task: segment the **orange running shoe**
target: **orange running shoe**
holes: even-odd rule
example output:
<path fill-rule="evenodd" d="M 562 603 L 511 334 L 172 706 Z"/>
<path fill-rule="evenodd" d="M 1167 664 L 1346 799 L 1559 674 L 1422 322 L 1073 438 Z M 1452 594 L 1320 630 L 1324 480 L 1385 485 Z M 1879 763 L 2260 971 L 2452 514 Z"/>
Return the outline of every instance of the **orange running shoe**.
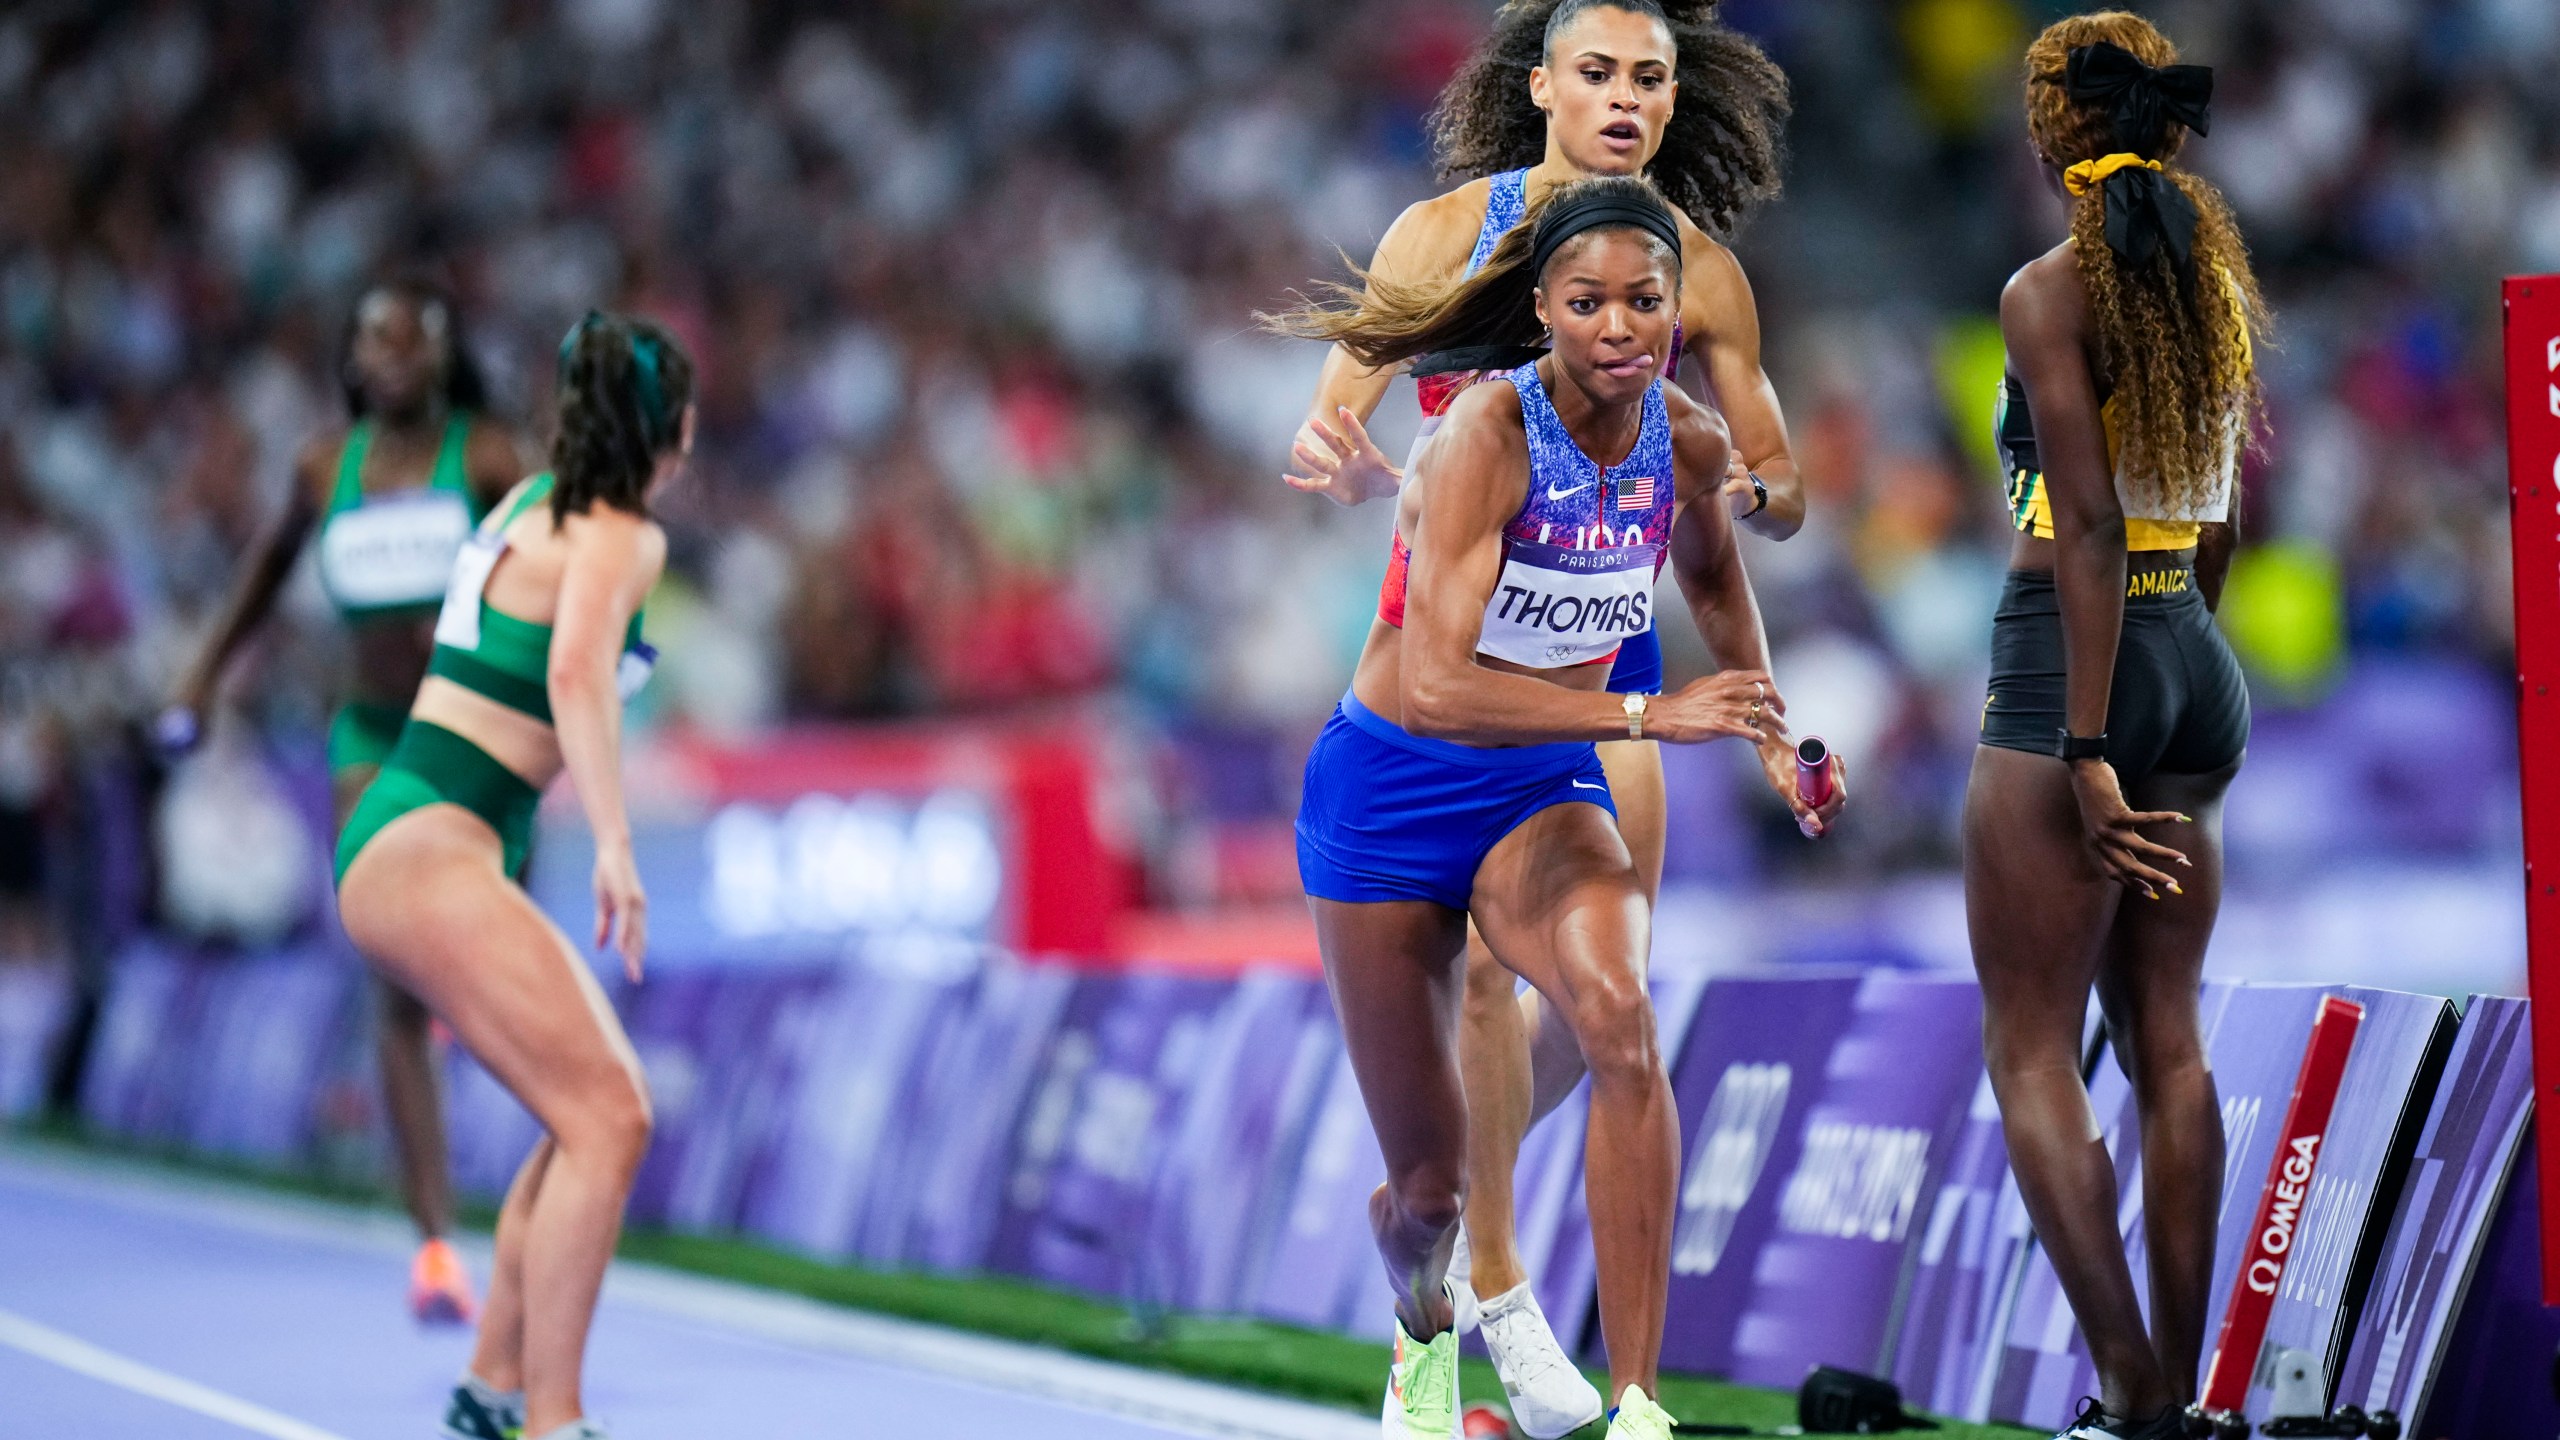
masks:
<path fill-rule="evenodd" d="M 409 1308 L 419 1323 L 430 1325 L 470 1325 L 476 1317 L 476 1304 L 469 1277 L 457 1253 L 445 1239 L 437 1238 L 424 1241 L 413 1260 Z"/>

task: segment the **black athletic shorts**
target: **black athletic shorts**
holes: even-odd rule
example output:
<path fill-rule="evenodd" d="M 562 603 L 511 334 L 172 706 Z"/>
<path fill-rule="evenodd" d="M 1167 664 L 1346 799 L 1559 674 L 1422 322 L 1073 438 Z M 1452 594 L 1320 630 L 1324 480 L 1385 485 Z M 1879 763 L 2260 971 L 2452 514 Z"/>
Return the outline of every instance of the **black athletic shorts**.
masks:
<path fill-rule="evenodd" d="M 2123 618 L 2106 727 L 2106 757 L 2126 782 L 2154 772 L 2207 775 L 2236 763 L 2247 746 L 2251 709 L 2243 675 L 2196 586 L 2192 568 L 2133 571 Z M 2047 571 L 2011 570 L 1992 627 L 1992 677 L 1982 716 L 1981 744 L 2054 756 L 2066 718 L 2063 628 L 2055 580 Z"/>

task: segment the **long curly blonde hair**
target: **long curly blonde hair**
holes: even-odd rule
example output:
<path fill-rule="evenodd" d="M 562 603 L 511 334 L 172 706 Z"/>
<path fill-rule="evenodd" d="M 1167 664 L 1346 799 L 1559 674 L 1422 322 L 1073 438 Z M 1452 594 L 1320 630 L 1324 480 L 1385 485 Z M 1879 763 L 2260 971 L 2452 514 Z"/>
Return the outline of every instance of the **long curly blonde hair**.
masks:
<path fill-rule="evenodd" d="M 2264 406 L 2252 343 L 2267 338 L 2269 316 L 2231 210 L 2216 186 L 2172 164 L 2188 132 L 2172 121 L 2151 155 L 2198 212 L 2191 266 L 2178 266 L 2164 246 L 2138 267 L 2112 250 L 2106 240 L 2104 186 L 2091 185 L 2072 202 L 2071 232 L 2096 331 L 2101 382 L 2115 405 L 2119 473 L 2135 484 L 2155 484 L 2175 513 L 2187 513 L 2219 492 L 2239 448 L 2252 442 Z M 2069 54 L 2078 47 L 2110 41 L 2152 67 L 2176 63 L 2177 49 L 2148 19 L 2125 11 L 2106 11 L 2062 19 L 2044 30 L 2026 52 L 2026 116 L 2031 139 L 2046 160 L 2062 168 L 2123 150 L 2107 109 L 2071 98 L 2064 83 Z"/>

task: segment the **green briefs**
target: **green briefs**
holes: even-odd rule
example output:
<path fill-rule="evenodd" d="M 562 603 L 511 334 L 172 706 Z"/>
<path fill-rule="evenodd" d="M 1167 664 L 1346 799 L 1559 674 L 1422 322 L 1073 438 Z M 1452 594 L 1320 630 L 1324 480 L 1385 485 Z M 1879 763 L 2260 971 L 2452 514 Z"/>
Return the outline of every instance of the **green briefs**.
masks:
<path fill-rule="evenodd" d="M 502 844 L 504 874 L 520 875 L 529 851 L 539 791 L 466 738 L 443 727 L 411 718 L 342 829 L 336 854 L 335 873 L 341 882 L 350 864 L 372 838 L 394 820 L 427 805 L 454 803 L 481 817 L 497 832 Z"/>
<path fill-rule="evenodd" d="M 405 707 L 397 708 L 351 701 L 341 704 L 332 717 L 327 740 L 328 765 L 333 780 L 352 767 L 380 767 L 394 749 L 408 714 Z"/>

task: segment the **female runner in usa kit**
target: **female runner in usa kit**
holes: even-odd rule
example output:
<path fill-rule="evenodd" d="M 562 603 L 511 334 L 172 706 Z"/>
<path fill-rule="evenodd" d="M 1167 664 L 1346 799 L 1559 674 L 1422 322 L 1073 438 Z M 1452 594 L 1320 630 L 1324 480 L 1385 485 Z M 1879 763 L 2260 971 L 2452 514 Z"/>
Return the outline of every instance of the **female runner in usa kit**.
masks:
<path fill-rule="evenodd" d="M 639 639 L 641 603 L 663 568 L 666 541 L 648 506 L 681 469 L 693 437 L 692 364 L 671 337 L 651 323 L 592 314 L 563 340 L 553 469 L 523 481 L 476 529 L 453 566 L 427 674 L 393 749 L 344 828 L 337 856 L 339 907 L 349 935 L 390 979 L 421 998 L 539 1121 L 544 1132 L 510 1187 L 497 1223 L 494 1272 L 470 1370 L 450 1398 L 444 1434 L 469 1440 L 591 1440 L 603 1432 L 583 1416 L 579 1382 L 591 1314 L 652 1123 L 637 1057 L 582 955 L 515 882 L 542 788 L 566 769 L 595 836 L 596 946 L 615 943 L 631 981 L 640 980 L 647 926 L 619 777 L 621 703 L 646 677 L 652 653 Z"/>
<path fill-rule="evenodd" d="M 1993 669 L 1962 829 L 1968 914 L 1983 995 L 1985 1054 L 2023 1202 L 2087 1340 L 2102 1388 L 2064 1433 L 2085 1440 L 2157 1440 L 2178 1434 L 2196 1389 L 2225 1165 L 2220 1109 L 2199 1030 L 2198 983 L 2221 892 L 2220 804 L 2247 747 L 2250 708 L 2242 676 L 2211 615 L 2229 562 L 2238 460 L 2259 402 L 2251 336 L 2267 319 L 2230 211 L 2210 184 L 2169 163 L 2208 120 L 2211 72 L 2175 63 L 2175 49 L 2146 19 L 2117 11 L 2062 20 L 2026 53 L 2028 136 L 2071 205 L 2069 238 L 2011 279 L 2000 304 L 2009 365 L 1997 424 L 2018 536 L 1992 636 Z M 2081 1080 L 2081 1033 L 2093 983 L 2137 1105 L 2150 1288 L 2147 1325 L 2118 1230 L 2118 1180 Z"/>
<path fill-rule="evenodd" d="M 1585 1170 L 1615 1408 L 1611 1435 L 1667 1440 L 1671 1420 L 1653 1398 L 1671 1238 L 1678 1127 L 1643 978 L 1651 902 L 1615 822 L 1594 741 L 1620 737 L 1692 743 L 1730 734 L 1756 743 L 1772 786 L 1803 814 L 1758 618 L 1720 493 L 1730 446 L 1716 414 L 1661 383 L 1680 297 L 1682 237 L 1672 210 L 1644 180 L 1616 177 L 1558 186 L 1528 226 L 1508 233 L 1473 274 L 1456 284 L 1408 285 L 1373 276 L 1337 308 L 1305 308 L 1274 322 L 1287 332 L 1335 341 L 1372 368 L 1462 346 L 1519 353 L 1545 327 L 1554 348 L 1457 397 L 1399 503 L 1401 546 L 1387 585 L 1403 591 L 1402 624 L 1375 622 L 1350 689 L 1310 755 L 1298 825 L 1300 863 L 1346 1044 L 1389 1169 L 1370 1216 L 1397 1298 L 1398 1341 L 1382 1421 L 1388 1437 L 1436 1440 L 1457 1432 L 1456 1332 L 1446 1273 L 1465 1195 L 1469 1130 L 1455 1041 L 1470 915 L 1496 955 L 1539 990 L 1572 1036 L 1594 1084 Z M 1603 689 L 1618 646 L 1650 628 L 1654 573 L 1667 553 L 1710 653 L 1729 668 L 1660 699 Z"/>
<path fill-rule="evenodd" d="M 1789 109 L 1785 76 L 1747 39 L 1713 20 L 1713 0 L 1514 0 L 1441 98 L 1433 124 L 1443 174 L 1483 176 L 1407 211 L 1379 244 L 1370 272 L 1397 284 L 1442 280 L 1472 271 L 1552 184 L 1579 177 L 1646 174 L 1680 206 L 1685 284 L 1665 374 L 1676 377 L 1683 352 L 1692 356 L 1733 437 L 1726 497 L 1737 519 L 1771 540 L 1792 536 L 1804 520 L 1803 497 L 1782 414 L 1760 364 L 1759 324 L 1750 286 L 1731 252 L 1706 232 L 1726 233 L 1779 189 L 1780 136 Z M 1599 1415 L 1603 1401 L 1553 1338 L 1514 1246 L 1512 1182 L 1521 1136 L 1570 1094 L 1583 1073 L 1573 1039 L 1533 992 L 1517 995 L 1513 974 L 1471 941 L 1462 1043 L 1470 1118 L 1470 1206 L 1452 1271 L 1462 1333 L 1479 1325 L 1518 1427 L 1541 1440 L 1568 1433 Z M 1338 346 L 1329 354 L 1288 481 L 1348 504 L 1394 492 L 1401 479 L 1363 430 L 1396 372 L 1367 366 Z M 1649 894 L 1659 885 L 1665 830 L 1662 767 L 1655 742 L 1620 739 L 1599 746 L 1626 839 Z M 1650 628 L 1624 645 L 1608 682 L 1612 691 L 1659 693 L 1663 680 L 1659 640 Z M 1471 373 L 1450 370 L 1448 356 L 1417 362 L 1425 441 Z M 1390 593 L 1381 607 L 1391 624 L 1400 598 Z"/>
<path fill-rule="evenodd" d="M 483 415 L 484 390 L 448 296 L 419 282 L 375 286 L 358 302 L 343 364 L 352 425 L 313 441 L 300 455 L 285 510 L 257 541 L 212 632 L 157 726 L 164 745 L 176 751 L 194 744 L 228 661 L 267 617 L 307 543 L 317 536 L 319 577 L 350 635 L 353 663 L 350 690 L 331 720 L 328 755 L 339 827 L 394 744 L 429 660 L 429 632 L 455 556 L 474 523 L 524 472 L 511 430 Z M 454 1219 L 440 1093 L 424 1006 L 394 984 L 379 982 L 376 1047 L 385 1106 L 406 1205 L 422 1238 L 411 1276 L 411 1308 L 423 1323 L 470 1323 L 473 1305 L 468 1275 L 445 1237 Z"/>

